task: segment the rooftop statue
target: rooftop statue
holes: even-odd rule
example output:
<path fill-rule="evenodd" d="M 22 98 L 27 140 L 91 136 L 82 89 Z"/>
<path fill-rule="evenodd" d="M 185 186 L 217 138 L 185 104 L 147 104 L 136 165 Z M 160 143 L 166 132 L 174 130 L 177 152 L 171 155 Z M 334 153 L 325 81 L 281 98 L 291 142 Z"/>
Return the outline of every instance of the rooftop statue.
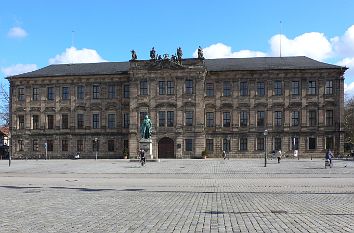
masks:
<path fill-rule="evenodd" d="M 152 125 L 151 121 L 148 116 L 149 115 L 146 115 L 144 120 L 140 128 L 141 138 L 144 139 L 150 139 L 151 137 L 151 131 Z"/>
<path fill-rule="evenodd" d="M 153 47 L 150 52 L 150 58 L 153 60 L 157 59 L 156 58 L 156 52 L 154 48 L 155 47 Z"/>
<path fill-rule="evenodd" d="M 203 52 L 202 48 L 199 46 L 198 51 L 198 59 L 204 59 Z"/>
<path fill-rule="evenodd" d="M 135 51 L 136 50 L 131 50 L 131 60 L 137 60 L 137 55 Z"/>
<path fill-rule="evenodd" d="M 180 63 L 181 63 L 183 54 L 181 47 L 178 47 L 177 50 L 177 58 Z"/>

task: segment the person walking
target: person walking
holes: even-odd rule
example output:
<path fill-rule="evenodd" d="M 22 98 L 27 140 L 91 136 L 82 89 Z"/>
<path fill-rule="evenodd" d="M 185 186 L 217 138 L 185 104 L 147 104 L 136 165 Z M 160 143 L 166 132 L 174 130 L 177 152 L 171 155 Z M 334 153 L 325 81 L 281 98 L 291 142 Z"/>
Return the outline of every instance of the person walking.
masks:
<path fill-rule="evenodd" d="M 281 157 L 282 155 L 281 150 L 278 150 L 276 153 L 276 155 L 278 163 L 280 163 Z"/>
<path fill-rule="evenodd" d="M 225 160 L 226 158 L 226 153 L 224 149 L 222 152 L 223 159 Z"/>

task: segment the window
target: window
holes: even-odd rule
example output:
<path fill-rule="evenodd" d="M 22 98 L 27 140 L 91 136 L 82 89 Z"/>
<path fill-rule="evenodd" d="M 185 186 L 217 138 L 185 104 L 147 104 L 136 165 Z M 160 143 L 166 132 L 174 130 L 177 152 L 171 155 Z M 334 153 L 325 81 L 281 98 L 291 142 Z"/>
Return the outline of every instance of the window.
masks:
<path fill-rule="evenodd" d="M 78 115 L 77 113 L 77 128 L 79 129 L 83 129 L 84 127 L 84 114 L 79 113 Z"/>
<path fill-rule="evenodd" d="M 223 150 L 227 152 L 230 152 L 231 145 L 229 144 L 231 144 L 231 140 L 227 139 L 228 138 L 223 138 Z"/>
<path fill-rule="evenodd" d="M 123 97 L 125 98 L 129 98 L 130 94 L 130 92 L 129 88 L 130 88 L 129 84 L 125 84 L 123 87 Z"/>
<path fill-rule="evenodd" d="M 207 83 L 206 86 L 206 96 L 210 96 L 208 97 L 214 96 L 214 84 L 212 83 Z"/>
<path fill-rule="evenodd" d="M 193 139 L 185 139 L 185 151 L 193 151 Z"/>
<path fill-rule="evenodd" d="M 265 145 L 264 142 L 264 140 L 265 142 L 264 137 L 257 137 L 257 150 L 260 151 L 264 151 L 265 147 L 263 146 Z"/>
<path fill-rule="evenodd" d="M 159 114 L 159 127 L 165 127 L 166 115 L 165 111 L 159 111 L 158 116 Z"/>
<path fill-rule="evenodd" d="M 334 137 L 332 136 L 326 136 L 325 140 L 326 146 L 325 150 L 326 149 L 333 149 L 334 147 L 333 148 L 334 142 Z"/>
<path fill-rule="evenodd" d="M 83 85 L 79 85 L 78 87 L 77 85 L 77 99 L 81 99 L 80 100 L 84 99 L 84 86 Z"/>
<path fill-rule="evenodd" d="M 167 95 L 173 95 L 174 93 L 174 82 L 172 81 L 167 81 Z"/>
<path fill-rule="evenodd" d="M 241 137 L 240 140 L 240 151 L 247 151 L 247 137 Z"/>
<path fill-rule="evenodd" d="M 32 118 L 32 128 L 35 129 L 39 129 L 39 115 L 33 115 Z"/>
<path fill-rule="evenodd" d="M 165 95 L 166 94 L 165 81 L 159 81 L 159 95 Z"/>
<path fill-rule="evenodd" d="M 326 80 L 325 87 L 325 94 L 328 95 L 332 95 L 333 93 L 333 82 L 332 80 L 328 80 L 327 82 Z"/>
<path fill-rule="evenodd" d="M 308 84 L 308 94 L 311 95 L 315 95 L 316 93 L 316 81 L 309 81 Z"/>
<path fill-rule="evenodd" d="M 274 84 L 274 95 L 279 96 L 283 95 L 282 94 L 282 82 L 280 81 L 275 81 Z"/>
<path fill-rule="evenodd" d="M 100 89 L 99 85 L 96 84 L 92 86 L 92 98 L 95 99 L 99 99 L 100 95 Z"/>
<path fill-rule="evenodd" d="M 240 96 L 247 96 L 248 94 L 248 83 L 245 81 L 241 82 L 240 83 Z"/>
<path fill-rule="evenodd" d="M 80 140 L 77 140 L 77 150 L 78 152 L 82 152 L 84 147 L 84 144 L 82 139 L 78 139 Z"/>
<path fill-rule="evenodd" d="M 125 148 L 129 149 L 129 140 L 123 140 L 123 148 Z"/>
<path fill-rule="evenodd" d="M 230 127 L 231 125 L 231 116 L 230 112 L 223 112 L 223 127 Z"/>
<path fill-rule="evenodd" d="M 193 80 L 185 80 L 185 93 L 188 94 L 193 94 Z"/>
<path fill-rule="evenodd" d="M 69 87 L 62 87 L 62 99 L 64 100 L 68 100 L 69 98 Z"/>
<path fill-rule="evenodd" d="M 195 112 L 191 111 L 186 111 L 185 114 L 185 125 L 188 126 L 193 126 L 193 113 Z"/>
<path fill-rule="evenodd" d="M 140 95 L 145 96 L 149 95 L 148 94 L 148 84 L 147 80 L 141 80 L 140 83 Z"/>
<path fill-rule="evenodd" d="M 257 125 L 258 127 L 262 127 L 265 126 L 265 111 L 258 111 L 257 114 Z"/>
<path fill-rule="evenodd" d="M 32 145 L 33 147 L 33 151 L 39 151 L 39 147 L 38 140 L 36 139 L 34 139 Z"/>
<path fill-rule="evenodd" d="M 280 111 L 275 111 L 274 120 L 274 125 L 277 126 L 282 126 L 282 112 Z"/>
<path fill-rule="evenodd" d="M 123 113 L 123 128 L 129 128 L 130 120 L 130 114 L 128 113 Z"/>
<path fill-rule="evenodd" d="M 47 129 L 54 129 L 54 115 L 47 115 Z"/>
<path fill-rule="evenodd" d="M 62 142 L 62 151 L 68 151 L 68 140 L 67 139 L 63 139 Z"/>
<path fill-rule="evenodd" d="M 24 101 L 25 100 L 25 96 L 24 93 L 25 89 L 21 87 L 22 88 L 18 88 L 18 101 Z"/>
<path fill-rule="evenodd" d="M 110 139 L 109 141 L 108 139 L 108 150 L 109 152 L 113 152 L 114 150 L 114 140 Z"/>
<path fill-rule="evenodd" d="M 308 147 L 309 145 L 308 149 L 310 150 L 312 150 L 316 149 L 316 138 L 314 137 L 309 137 L 308 139 L 309 144 Z"/>
<path fill-rule="evenodd" d="M 25 121 L 24 119 L 25 119 L 23 115 L 19 115 L 18 118 L 18 129 L 24 129 L 25 127 L 25 123 L 24 125 Z"/>
<path fill-rule="evenodd" d="M 68 114 L 62 114 L 62 129 L 68 129 L 69 127 L 69 119 Z"/>
<path fill-rule="evenodd" d="M 292 137 L 291 140 L 291 149 L 294 150 L 298 150 L 299 148 L 299 139 L 296 135 L 295 137 Z"/>
<path fill-rule="evenodd" d="M 99 122 L 100 121 L 99 118 L 99 113 L 94 113 L 92 116 L 92 128 L 97 129 L 100 127 Z"/>
<path fill-rule="evenodd" d="M 213 147 L 214 143 L 213 139 L 206 139 L 206 150 L 210 152 L 214 151 L 213 150 Z"/>
<path fill-rule="evenodd" d="M 214 112 L 206 112 L 206 127 L 214 127 Z"/>
<path fill-rule="evenodd" d="M 111 113 L 112 114 L 108 114 L 108 128 L 111 129 L 115 128 L 116 126 L 116 115 Z"/>
<path fill-rule="evenodd" d="M 36 87 L 32 89 L 32 100 L 35 101 L 39 100 L 39 88 Z"/>
<path fill-rule="evenodd" d="M 172 111 L 167 111 L 167 127 L 173 127 L 174 125 L 174 112 Z"/>
<path fill-rule="evenodd" d="M 294 95 L 300 95 L 300 82 L 298 81 L 292 81 L 292 87 L 291 91 L 292 89 L 291 94 Z"/>
<path fill-rule="evenodd" d="M 317 113 L 316 110 L 310 110 L 309 113 L 309 126 L 316 126 L 317 124 L 317 116 L 316 118 Z"/>
<path fill-rule="evenodd" d="M 95 151 L 99 151 L 99 146 L 100 142 L 99 139 L 98 141 L 96 137 L 93 141 L 92 139 L 92 150 Z"/>
<path fill-rule="evenodd" d="M 275 137 L 274 140 L 274 149 L 277 150 L 281 150 L 282 148 L 282 141 L 280 137 Z"/>
<path fill-rule="evenodd" d="M 53 140 L 47 140 L 47 151 L 53 151 L 54 147 L 53 144 Z"/>
<path fill-rule="evenodd" d="M 231 96 L 231 82 L 227 81 L 224 81 L 223 84 L 223 96 L 227 97 L 230 96 Z"/>
<path fill-rule="evenodd" d="M 333 110 L 326 110 L 326 126 L 333 126 Z"/>
<path fill-rule="evenodd" d="M 291 125 L 294 126 L 299 126 L 300 122 L 299 119 L 300 115 L 299 111 L 293 111 L 291 117 Z"/>
<path fill-rule="evenodd" d="M 47 87 L 47 100 L 54 100 L 54 87 Z"/>
<path fill-rule="evenodd" d="M 257 82 L 257 96 L 265 96 L 265 83 L 263 82 Z"/>
<path fill-rule="evenodd" d="M 243 127 L 247 126 L 248 124 L 248 112 L 244 111 L 241 111 L 240 114 L 240 126 Z"/>
<path fill-rule="evenodd" d="M 109 85 L 108 88 L 108 99 L 114 99 L 116 96 L 116 86 L 114 85 Z"/>
<path fill-rule="evenodd" d="M 18 151 L 23 151 L 24 149 L 23 140 L 18 140 Z"/>

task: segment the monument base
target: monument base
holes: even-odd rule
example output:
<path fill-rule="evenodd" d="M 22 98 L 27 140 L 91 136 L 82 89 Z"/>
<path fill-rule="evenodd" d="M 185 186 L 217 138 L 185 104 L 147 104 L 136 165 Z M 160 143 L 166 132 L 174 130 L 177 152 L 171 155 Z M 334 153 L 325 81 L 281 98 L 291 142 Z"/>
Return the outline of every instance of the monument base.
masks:
<path fill-rule="evenodd" d="M 153 159 L 152 146 L 152 140 L 150 139 L 141 139 L 139 143 L 139 149 L 143 149 L 145 151 L 145 155 L 146 159 Z"/>

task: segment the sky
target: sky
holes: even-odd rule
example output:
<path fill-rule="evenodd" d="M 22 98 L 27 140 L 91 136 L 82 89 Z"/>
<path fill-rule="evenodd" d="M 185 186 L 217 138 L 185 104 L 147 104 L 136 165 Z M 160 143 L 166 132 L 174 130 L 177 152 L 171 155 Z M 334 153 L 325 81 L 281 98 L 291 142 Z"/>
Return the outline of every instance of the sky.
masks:
<path fill-rule="evenodd" d="M 345 93 L 354 96 L 354 0 L 217 0 L 187 0 L 171 1 L 165 0 L 145 1 L 141 0 L 131 1 L 107 0 L 62 0 L 58 1 L 40 0 L 0 0 L 0 82 L 4 84 L 8 83 L 5 77 L 38 69 L 52 64 L 127 61 L 131 58 L 130 50 L 134 49 L 137 53 L 138 59 L 149 59 L 149 51 L 153 46 L 158 54 L 175 54 L 178 47 L 182 48 L 184 58 L 196 57 L 198 45 L 202 47 L 206 58 L 279 56 L 281 47 L 281 56 L 306 56 L 324 62 L 348 67 L 345 76 Z"/>

